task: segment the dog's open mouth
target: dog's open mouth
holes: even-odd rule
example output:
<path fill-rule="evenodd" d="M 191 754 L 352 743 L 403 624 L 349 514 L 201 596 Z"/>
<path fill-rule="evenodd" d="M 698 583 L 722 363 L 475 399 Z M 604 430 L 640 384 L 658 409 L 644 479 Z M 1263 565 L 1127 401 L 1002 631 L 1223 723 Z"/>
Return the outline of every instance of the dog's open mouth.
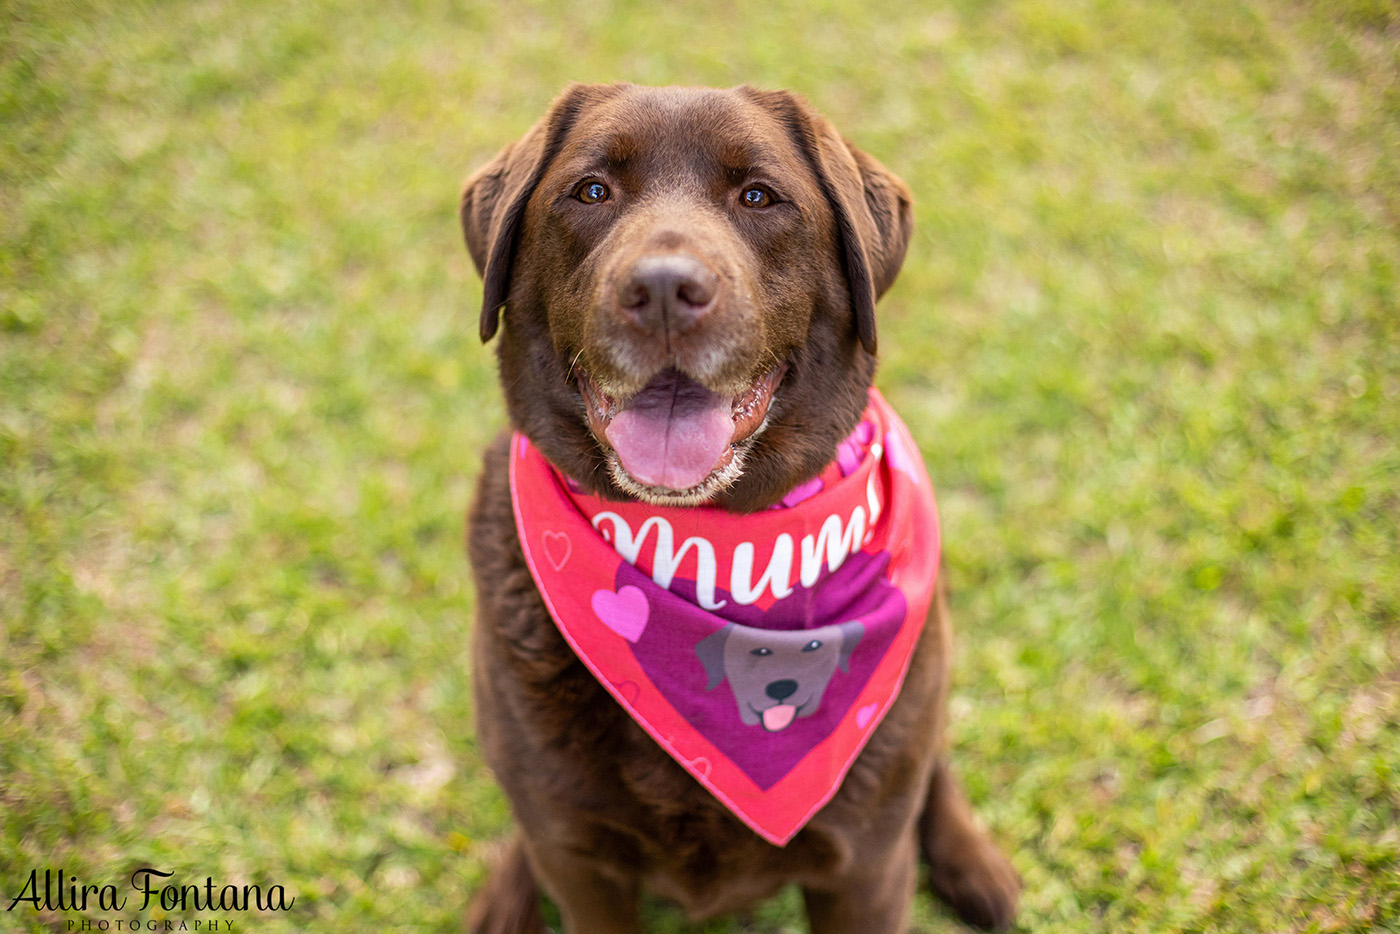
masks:
<path fill-rule="evenodd" d="M 652 499 L 700 501 L 733 481 L 741 451 L 762 428 L 785 366 L 769 370 L 735 397 L 718 394 L 672 367 L 661 371 L 638 392 L 621 400 L 601 390 L 585 372 L 576 373 L 592 433 L 613 455 L 624 476 L 617 478 L 632 491 Z"/>

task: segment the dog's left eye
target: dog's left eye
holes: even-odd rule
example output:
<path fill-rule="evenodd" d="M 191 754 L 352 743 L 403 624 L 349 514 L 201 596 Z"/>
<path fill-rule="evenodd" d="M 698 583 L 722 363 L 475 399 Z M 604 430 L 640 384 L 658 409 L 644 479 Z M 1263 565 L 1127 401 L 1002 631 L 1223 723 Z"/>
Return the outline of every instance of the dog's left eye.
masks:
<path fill-rule="evenodd" d="M 751 650 L 750 654 L 759 657 L 767 656 L 772 654 L 772 649 L 765 647 L 762 647 Z"/>
<path fill-rule="evenodd" d="M 586 180 L 575 189 L 574 198 L 586 204 L 595 204 L 603 202 L 609 199 L 611 193 L 608 186 L 597 180 Z"/>
<path fill-rule="evenodd" d="M 762 208 L 770 206 L 775 200 L 771 192 L 761 186 L 751 186 L 741 191 L 740 200 L 745 207 L 752 208 Z"/>
<path fill-rule="evenodd" d="M 803 647 L 802 651 L 809 652 L 817 650 L 821 648 L 822 642 L 816 639 L 810 641 Z"/>

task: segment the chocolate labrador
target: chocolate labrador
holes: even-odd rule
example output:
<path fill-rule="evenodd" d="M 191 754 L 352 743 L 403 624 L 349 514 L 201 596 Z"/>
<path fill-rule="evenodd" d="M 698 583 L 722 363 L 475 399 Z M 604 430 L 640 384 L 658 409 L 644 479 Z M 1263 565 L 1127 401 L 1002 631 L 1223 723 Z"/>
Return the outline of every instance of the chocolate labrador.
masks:
<path fill-rule="evenodd" d="M 824 471 L 863 416 L 876 363 L 875 301 L 894 282 L 913 224 L 905 183 L 843 138 L 801 99 L 787 92 L 612 86 L 568 87 L 539 122 L 466 181 L 460 215 L 469 252 L 484 281 L 480 337 L 497 342 L 501 381 L 511 424 L 580 491 L 612 500 L 752 512 L 767 509 Z M 922 853 L 932 886 L 967 922 L 1001 928 L 1013 920 L 1020 879 L 976 822 L 947 762 L 944 732 L 951 632 L 941 583 L 899 693 L 829 802 L 783 847 L 758 836 L 657 744 L 581 661 L 553 622 L 522 551 L 512 506 L 508 433 L 487 450 L 467 533 L 479 611 L 474 636 L 474 683 L 480 747 L 512 804 L 519 826 L 472 905 L 467 924 L 478 934 L 542 933 L 540 891 L 554 900 L 569 934 L 640 932 L 638 899 L 644 890 L 675 901 L 695 919 L 738 911 L 794 882 L 802 889 L 813 933 L 899 932 L 904 925 Z M 861 635 L 836 632 L 811 691 L 820 692 Z M 723 678 L 727 645 L 702 648 L 713 678 Z M 790 675 L 764 682 L 770 696 L 787 689 Z M 786 727 L 791 719 L 767 714 L 767 728 Z"/>

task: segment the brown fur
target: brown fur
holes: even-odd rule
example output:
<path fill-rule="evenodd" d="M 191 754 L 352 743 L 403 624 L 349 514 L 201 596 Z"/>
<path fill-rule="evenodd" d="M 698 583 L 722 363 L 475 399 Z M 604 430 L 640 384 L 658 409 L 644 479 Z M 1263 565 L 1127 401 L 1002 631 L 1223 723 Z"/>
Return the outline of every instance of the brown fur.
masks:
<path fill-rule="evenodd" d="M 766 507 L 825 466 L 859 419 L 874 369 L 874 302 L 897 275 L 910 233 L 909 195 L 903 183 L 843 139 L 799 99 L 781 91 L 572 86 L 543 119 L 467 182 L 460 211 L 468 247 L 485 280 L 482 338 L 503 330 L 497 351 L 510 419 L 556 465 L 600 496 L 622 497 L 587 422 L 572 371 L 577 364 L 633 391 L 664 358 L 707 371 L 707 386 L 741 385 L 781 360 L 788 365 L 768 419 L 736 481 L 715 502 L 738 512 Z M 794 881 L 803 888 L 813 933 L 900 931 L 914 889 L 918 852 L 930 862 L 932 884 L 965 919 L 984 926 L 1004 926 L 1013 918 L 1020 879 L 978 827 L 946 763 L 942 736 L 952 638 L 941 587 L 901 693 L 831 802 L 784 848 L 772 846 L 742 824 L 630 719 L 570 650 L 551 621 L 522 556 L 511 509 L 505 435 L 487 451 L 468 532 L 478 603 L 474 672 L 480 746 L 512 803 L 521 830 L 472 908 L 469 925 L 478 934 L 536 934 L 541 930 L 534 885 L 556 900 L 570 934 L 633 934 L 640 930 L 636 902 L 643 888 L 672 898 L 696 918 L 739 910 Z M 635 257 L 681 249 L 699 258 L 720 282 L 715 307 L 695 328 L 658 338 L 628 326 L 610 298 Z M 733 193 L 756 173 L 782 187 L 779 210 L 753 214 L 734 208 Z M 579 178 L 601 173 L 616 192 L 615 204 L 583 205 L 570 196 Z"/>

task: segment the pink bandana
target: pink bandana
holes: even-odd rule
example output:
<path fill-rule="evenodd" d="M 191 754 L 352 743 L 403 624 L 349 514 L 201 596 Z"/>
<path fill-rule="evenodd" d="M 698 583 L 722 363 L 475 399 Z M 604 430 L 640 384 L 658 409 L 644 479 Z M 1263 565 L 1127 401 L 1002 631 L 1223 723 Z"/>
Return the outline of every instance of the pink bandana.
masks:
<path fill-rule="evenodd" d="M 930 603 L 939 560 L 940 539 L 935 500 L 917 448 L 888 403 L 873 389 L 862 421 L 821 476 L 800 486 L 771 509 L 743 516 L 707 506 L 678 508 L 608 501 L 582 493 L 517 432 L 511 448 L 510 479 L 517 529 L 531 573 L 560 632 L 599 681 L 657 742 L 745 823 L 773 844 L 784 845 L 833 796 L 851 765 L 899 692 Z"/>

